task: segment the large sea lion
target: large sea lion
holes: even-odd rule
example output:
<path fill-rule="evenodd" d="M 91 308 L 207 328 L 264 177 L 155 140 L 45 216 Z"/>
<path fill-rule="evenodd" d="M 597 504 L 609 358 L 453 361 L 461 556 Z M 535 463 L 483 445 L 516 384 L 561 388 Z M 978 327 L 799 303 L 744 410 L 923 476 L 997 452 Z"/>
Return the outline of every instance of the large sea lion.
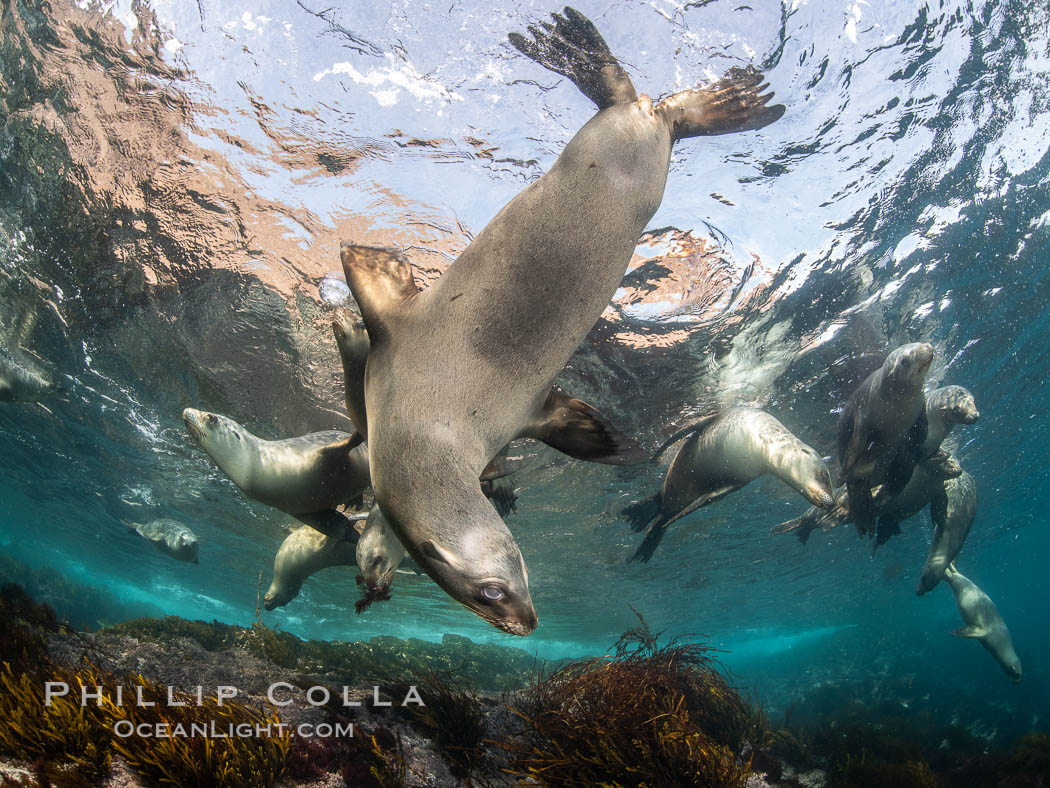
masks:
<path fill-rule="evenodd" d="M 345 518 L 334 509 L 359 497 L 370 484 L 368 454 L 365 445 L 352 446 L 355 438 L 346 432 L 324 431 L 288 439 L 271 441 L 259 438 L 232 419 L 216 414 L 188 408 L 183 411 L 184 422 L 189 433 L 236 485 L 252 498 L 290 514 L 325 533 L 339 533 L 345 524 Z"/>
<path fill-rule="evenodd" d="M 934 525 L 934 533 L 922 574 L 917 587 L 917 594 L 921 595 L 935 587 L 943 577 L 946 569 L 953 562 L 960 551 L 969 533 L 976 514 L 978 500 L 976 484 L 972 476 L 964 472 L 959 477 L 946 481 L 943 486 L 943 494 L 934 498 L 931 504 L 931 515 Z"/>
<path fill-rule="evenodd" d="M 765 473 L 771 473 L 798 491 L 813 504 L 827 509 L 833 502 L 830 474 L 820 454 L 799 439 L 770 414 L 751 407 L 733 407 L 705 419 L 673 435 L 658 451 L 654 459 L 677 440 L 689 435 L 668 468 L 659 493 L 651 499 L 628 507 L 624 510 L 635 530 L 646 530 L 645 538 L 630 560 L 649 561 L 670 523 L 737 490 Z"/>
<path fill-rule="evenodd" d="M 900 522 L 912 516 L 943 494 L 944 481 L 960 476 L 964 472 L 956 460 L 945 452 L 938 453 L 917 465 L 904 489 L 898 493 L 892 494 L 880 486 L 875 490 L 874 503 L 875 514 L 883 525 L 883 534 L 877 535 L 875 545 L 880 545 L 879 536 L 885 541 Z M 770 533 L 774 535 L 796 531 L 800 541 L 805 544 L 812 532 L 818 527 L 825 531 L 853 521 L 846 486 L 835 488 L 833 506 L 827 509 L 812 507 L 801 516 L 774 526 Z"/>
<path fill-rule="evenodd" d="M 336 566 L 353 566 L 356 562 L 356 551 L 357 531 L 349 524 L 342 534 L 326 535 L 307 525 L 297 528 L 285 538 L 275 556 L 273 568 L 273 580 L 264 597 L 263 606 L 268 611 L 286 604 L 297 596 L 303 583 L 310 576 L 326 568 Z"/>
<path fill-rule="evenodd" d="M 769 107 L 759 73 L 738 68 L 711 87 L 678 93 L 657 104 L 636 90 L 591 22 L 568 7 L 542 30 L 530 27 L 534 42 L 512 33 L 511 43 L 545 67 L 570 78 L 600 109 L 574 137 L 549 171 L 510 201 L 487 225 L 432 287 L 419 293 L 409 263 L 392 250 L 343 244 L 341 262 L 371 340 L 365 383 L 372 477 L 376 498 L 392 528 L 417 562 L 447 593 L 487 621 L 511 634 L 528 635 L 539 623 L 529 594 L 526 565 L 508 529 L 478 489 L 478 475 L 499 449 L 517 436 L 537 438 L 575 457 L 619 464 L 642 459 L 640 449 L 616 430 L 593 408 L 551 388 L 557 375 L 605 309 L 622 278 L 640 236 L 661 201 L 674 141 L 683 137 L 734 132 L 763 127 L 783 115 L 783 106 Z"/>
<path fill-rule="evenodd" d="M 344 373 L 344 386 L 346 407 L 351 420 L 362 439 L 367 440 L 367 414 L 364 389 L 365 371 L 370 345 L 367 333 L 362 322 L 356 320 L 349 310 L 337 308 L 332 325 Z M 513 471 L 508 460 L 509 446 L 504 446 L 486 466 L 480 475 L 481 489 L 492 502 L 501 518 L 517 511 L 514 484 L 510 477 Z"/>
<path fill-rule="evenodd" d="M 952 633 L 958 636 L 978 639 L 982 645 L 989 651 L 1009 677 L 1016 683 L 1020 682 L 1022 676 L 1021 663 L 1014 649 L 1008 628 L 991 599 L 977 585 L 960 573 L 952 562 L 945 571 L 944 577 L 954 593 L 959 611 L 966 625 Z"/>
<path fill-rule="evenodd" d="M 31 366 L 0 348 L 0 402 L 38 402 L 48 398 L 61 390 L 61 386 Z"/>
<path fill-rule="evenodd" d="M 168 518 L 160 518 L 147 523 L 129 523 L 128 527 L 153 544 L 157 549 L 176 560 L 193 563 L 199 563 L 199 544 L 197 536 L 190 528 L 175 520 Z"/>
<path fill-rule="evenodd" d="M 850 396 L 840 416 L 838 431 L 838 451 L 848 495 L 850 512 L 861 535 L 875 535 L 875 510 L 871 492 L 873 476 L 887 476 L 883 481 L 892 493 L 904 488 L 916 463 L 921 459 L 921 451 L 927 437 L 923 385 L 934 354 L 933 347 L 927 343 L 911 343 L 897 348 L 889 354 L 882 366 L 867 377 Z"/>

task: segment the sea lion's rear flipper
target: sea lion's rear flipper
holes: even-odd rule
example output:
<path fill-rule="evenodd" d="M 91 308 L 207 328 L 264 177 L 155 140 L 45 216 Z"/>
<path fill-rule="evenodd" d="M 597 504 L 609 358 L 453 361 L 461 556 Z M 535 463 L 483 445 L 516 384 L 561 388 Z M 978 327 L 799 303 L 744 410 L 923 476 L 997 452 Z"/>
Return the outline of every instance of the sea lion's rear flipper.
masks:
<path fill-rule="evenodd" d="M 847 482 L 847 490 L 849 505 L 849 510 L 859 534 L 864 536 L 873 534 L 876 526 L 875 519 L 876 511 L 868 479 L 852 479 Z"/>
<path fill-rule="evenodd" d="M 601 109 L 620 103 L 637 101 L 637 94 L 631 81 L 592 22 L 575 9 L 566 6 L 563 15 L 553 12 L 554 23 L 540 22 L 542 30 L 534 26 L 527 27 L 533 41 L 517 33 L 510 33 L 508 37 L 512 45 L 526 56 L 548 69 L 572 80 L 582 92 Z"/>
<path fill-rule="evenodd" d="M 640 444 L 617 429 L 596 409 L 581 400 L 570 397 L 556 389 L 552 389 L 542 410 L 519 436 L 537 439 L 562 452 L 578 459 L 607 464 L 626 465 L 639 463 L 645 461 L 645 454 Z"/>
<path fill-rule="evenodd" d="M 770 86 L 762 81 L 762 74 L 750 66 L 746 68 L 732 68 L 718 82 L 706 87 L 678 92 L 659 102 L 655 109 L 671 127 L 675 139 L 697 136 L 710 136 L 759 129 L 778 120 L 785 112 L 784 105 L 767 105 L 774 93 L 762 93 Z"/>
<path fill-rule="evenodd" d="M 811 507 L 801 516 L 781 523 L 770 529 L 770 536 L 774 536 L 798 530 L 802 530 L 806 532 L 806 538 L 799 536 L 800 539 L 804 544 L 809 534 L 816 525 L 816 514 L 819 510 L 815 507 Z"/>
<path fill-rule="evenodd" d="M 666 526 L 678 520 L 691 514 L 700 508 L 714 503 L 732 493 L 742 488 L 744 484 L 733 482 L 720 487 L 700 496 L 676 514 L 671 517 L 666 521 Z"/>
<path fill-rule="evenodd" d="M 702 417 L 699 421 L 672 434 L 657 450 L 651 457 L 651 461 L 655 462 L 668 448 L 681 439 L 696 432 L 700 432 L 708 428 L 718 416 L 720 412 L 715 412 Z"/>
<path fill-rule="evenodd" d="M 686 507 L 670 518 L 660 513 L 648 524 L 645 536 L 636 551 L 627 561 L 631 562 L 638 560 L 648 562 L 659 545 L 669 525 L 702 507 L 714 502 L 739 489 L 744 485 L 738 484 L 729 484 L 699 497 Z"/>
<path fill-rule="evenodd" d="M 969 625 L 960 628 L 953 631 L 953 635 L 961 637 L 974 638 L 983 638 L 987 633 L 987 631 L 978 625 Z"/>
<path fill-rule="evenodd" d="M 418 287 L 414 279 L 411 264 L 393 248 L 361 246 L 343 242 L 341 246 L 341 260 L 348 285 L 360 309 L 371 344 L 378 344 L 389 334 L 391 317 L 400 305 L 418 293 Z"/>
<path fill-rule="evenodd" d="M 901 533 L 900 524 L 900 519 L 894 516 L 886 515 L 879 517 L 876 525 L 875 538 L 872 550 L 873 555 L 878 548 L 892 537 Z"/>
<path fill-rule="evenodd" d="M 334 509 L 310 513 L 303 513 L 292 515 L 298 520 L 327 536 L 355 544 L 358 540 L 359 534 L 353 522 L 341 513 Z"/>

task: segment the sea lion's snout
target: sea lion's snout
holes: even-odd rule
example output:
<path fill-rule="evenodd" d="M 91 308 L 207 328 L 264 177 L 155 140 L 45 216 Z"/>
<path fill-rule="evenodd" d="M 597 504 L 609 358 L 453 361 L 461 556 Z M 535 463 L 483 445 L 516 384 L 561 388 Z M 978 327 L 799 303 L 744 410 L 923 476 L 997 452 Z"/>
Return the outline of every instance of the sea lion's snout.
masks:
<path fill-rule="evenodd" d="M 538 626 L 538 617 L 534 610 L 530 609 L 520 621 L 496 621 L 492 622 L 501 630 L 513 635 L 522 636 L 526 636 L 532 633 Z"/>
<path fill-rule="evenodd" d="M 806 496 L 811 503 L 823 509 L 830 509 L 834 503 L 834 498 L 831 492 L 830 488 L 826 489 L 821 486 L 812 486 L 808 488 Z"/>
<path fill-rule="evenodd" d="M 268 591 L 264 597 L 263 604 L 263 608 L 268 611 L 271 611 L 278 606 L 277 596 Z"/>

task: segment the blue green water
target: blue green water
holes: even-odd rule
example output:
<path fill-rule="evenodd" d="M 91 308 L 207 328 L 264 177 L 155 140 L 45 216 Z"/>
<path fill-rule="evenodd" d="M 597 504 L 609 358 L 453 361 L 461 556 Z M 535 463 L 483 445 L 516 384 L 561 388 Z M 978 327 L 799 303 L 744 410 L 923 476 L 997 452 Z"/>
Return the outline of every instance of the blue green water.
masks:
<path fill-rule="evenodd" d="M 768 529 L 803 512 L 807 503 L 775 480 L 764 479 L 675 525 L 650 564 L 626 564 L 638 540 L 618 512 L 657 489 L 664 468 L 586 466 L 529 441 L 515 445 L 519 512 L 507 521 L 527 562 L 540 628 L 526 640 L 502 635 L 454 603 L 424 576 L 398 574 L 393 599 L 355 616 L 354 568 L 329 569 L 308 581 L 298 599 L 262 618 L 303 637 L 353 639 L 388 634 L 433 639 L 451 631 L 556 657 L 603 653 L 640 611 L 657 630 L 707 635 L 739 678 L 775 707 L 821 682 L 903 677 L 929 683 L 938 703 L 958 696 L 1001 707 L 1020 729 L 1046 726 L 1050 534 L 1045 529 L 1050 435 L 1046 414 L 1050 327 L 1047 243 L 1050 226 L 1050 8 L 1022 2 L 872 3 L 832 0 L 749 5 L 657 2 L 582 3 L 640 89 L 656 95 L 690 86 L 747 61 L 762 68 L 787 113 L 760 133 L 687 141 L 676 146 L 665 198 L 622 290 L 558 381 L 651 447 L 713 405 L 759 404 L 830 458 L 838 407 L 889 347 L 924 339 L 937 348 L 930 384 L 961 384 L 972 390 L 982 415 L 978 424 L 957 430 L 956 456 L 977 481 L 981 506 L 957 565 L 992 597 L 1010 629 L 1025 675 L 1016 688 L 977 643 L 950 636 L 961 623 L 948 587 L 915 597 L 932 527 L 925 512 L 875 554 L 849 527 L 814 536 L 806 546 Z M 3 18 L 3 125 L 0 135 L 0 342 L 54 375 L 65 391 L 42 404 L 0 402 L 0 542 L 3 554 L 104 593 L 100 619 L 153 612 L 249 624 L 290 518 L 249 500 L 192 444 L 179 419 L 184 406 L 226 413 L 268 439 L 350 426 L 342 410 L 341 372 L 319 286 L 337 267 L 340 238 L 404 247 L 431 282 L 508 199 L 547 169 L 592 109 L 572 85 L 522 58 L 505 37 L 557 9 L 549 4 L 379 2 L 337 8 L 272 2 L 155 3 L 136 17 L 125 2 L 83 8 L 58 0 L 48 12 L 18 2 Z M 177 564 L 123 526 L 164 516 L 181 519 L 201 537 L 200 565 Z"/>

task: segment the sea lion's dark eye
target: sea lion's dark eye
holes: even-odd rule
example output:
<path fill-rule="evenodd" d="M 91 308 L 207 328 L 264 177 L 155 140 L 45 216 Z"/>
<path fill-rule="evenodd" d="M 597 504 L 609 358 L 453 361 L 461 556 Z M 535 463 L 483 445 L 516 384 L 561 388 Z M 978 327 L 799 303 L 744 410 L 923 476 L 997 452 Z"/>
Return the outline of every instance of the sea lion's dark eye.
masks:
<path fill-rule="evenodd" d="M 206 422 L 210 425 L 215 425 L 218 420 L 214 414 L 210 414 L 205 417 Z"/>
<path fill-rule="evenodd" d="M 481 593 L 485 600 L 490 601 L 500 601 L 505 595 L 502 589 L 494 585 L 488 585 L 481 588 Z"/>

